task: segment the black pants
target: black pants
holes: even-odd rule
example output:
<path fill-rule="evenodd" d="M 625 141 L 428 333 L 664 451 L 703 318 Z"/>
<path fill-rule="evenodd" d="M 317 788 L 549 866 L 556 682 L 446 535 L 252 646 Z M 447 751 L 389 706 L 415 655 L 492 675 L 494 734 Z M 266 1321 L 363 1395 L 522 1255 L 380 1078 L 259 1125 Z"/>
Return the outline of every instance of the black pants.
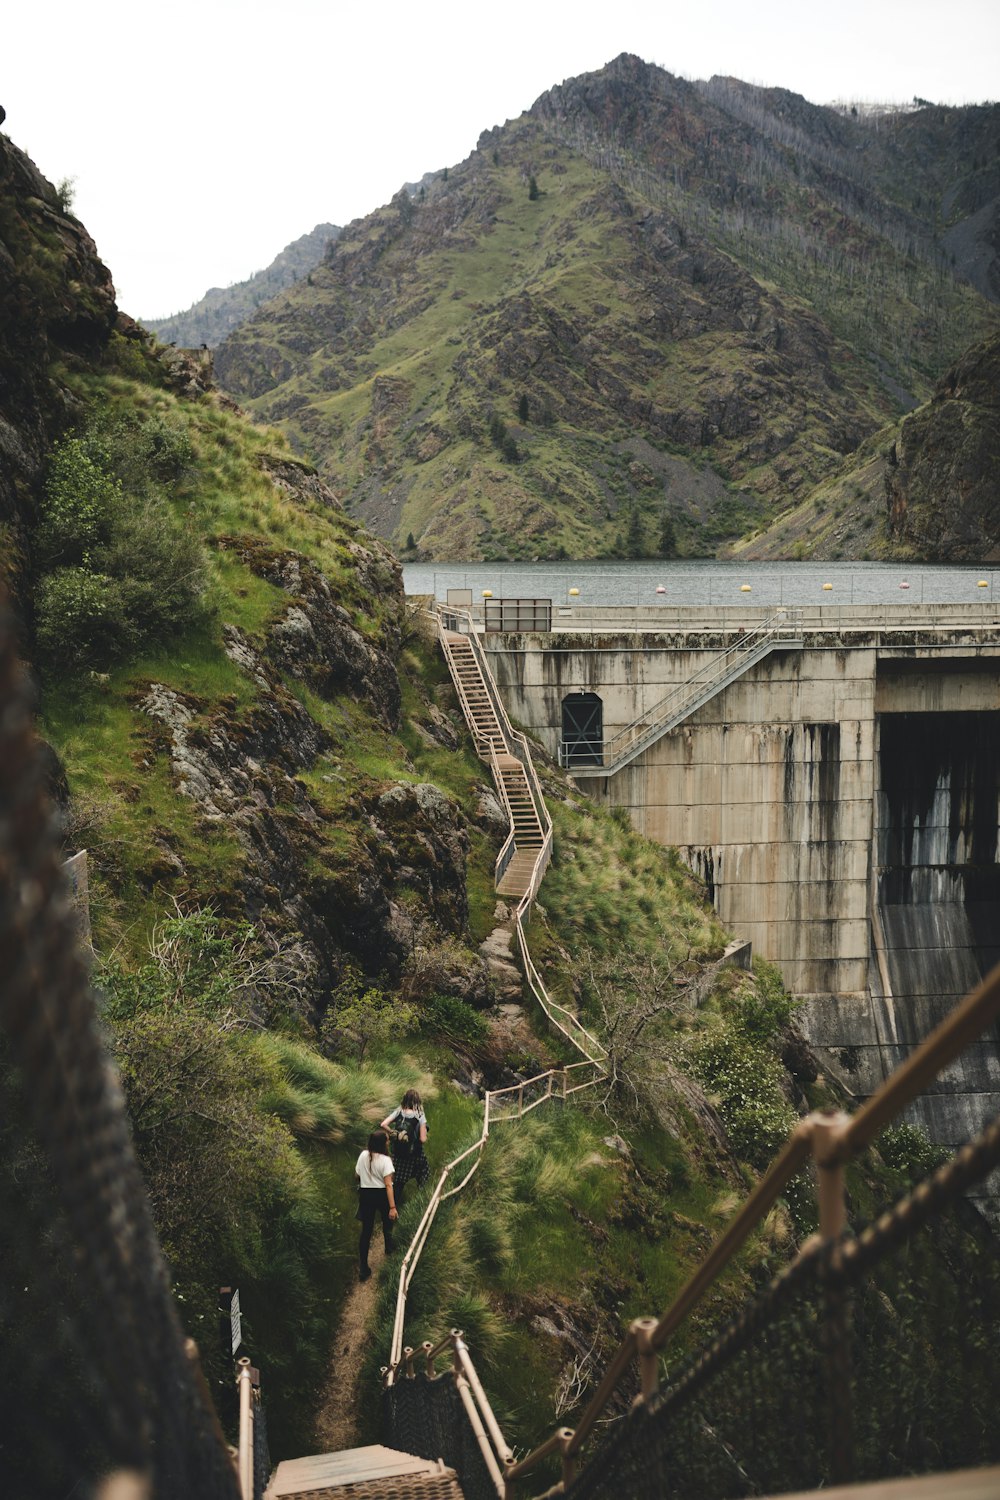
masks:
<path fill-rule="evenodd" d="M 368 1268 L 368 1254 L 377 1214 L 381 1216 L 385 1249 L 388 1254 L 392 1248 L 392 1222 L 389 1217 L 388 1192 L 384 1189 L 360 1188 L 359 1193 L 359 1206 L 357 1216 L 361 1223 L 359 1243 L 359 1262 L 361 1271 Z"/>

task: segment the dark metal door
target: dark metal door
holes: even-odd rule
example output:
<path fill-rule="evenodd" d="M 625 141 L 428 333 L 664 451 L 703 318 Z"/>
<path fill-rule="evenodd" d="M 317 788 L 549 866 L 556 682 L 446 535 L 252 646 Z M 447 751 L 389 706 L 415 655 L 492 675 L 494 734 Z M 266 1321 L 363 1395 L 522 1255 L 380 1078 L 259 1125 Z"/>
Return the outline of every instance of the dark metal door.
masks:
<path fill-rule="evenodd" d="M 603 702 L 595 693 L 581 692 L 568 695 L 562 700 L 562 739 L 563 747 L 562 762 L 566 767 L 603 764 Z"/>

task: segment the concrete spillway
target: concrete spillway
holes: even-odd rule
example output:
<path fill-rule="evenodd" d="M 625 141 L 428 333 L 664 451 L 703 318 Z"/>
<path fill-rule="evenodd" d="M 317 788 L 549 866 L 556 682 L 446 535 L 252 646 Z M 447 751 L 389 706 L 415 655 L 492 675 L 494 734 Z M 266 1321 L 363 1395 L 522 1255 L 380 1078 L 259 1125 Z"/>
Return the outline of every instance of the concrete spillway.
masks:
<path fill-rule="evenodd" d="M 1000 865 L 998 861 L 998 823 L 1000 715 L 994 712 L 918 713 L 884 714 L 879 725 L 879 788 L 876 835 L 878 917 L 884 949 L 883 984 L 873 981 L 873 1000 L 882 1037 L 882 1068 L 902 1058 L 1000 959 Z M 995 1032 L 969 1048 L 919 1103 L 912 1115 L 942 1144 L 958 1145 L 977 1128 L 985 1113 L 1000 1111 L 1000 1039 Z"/>

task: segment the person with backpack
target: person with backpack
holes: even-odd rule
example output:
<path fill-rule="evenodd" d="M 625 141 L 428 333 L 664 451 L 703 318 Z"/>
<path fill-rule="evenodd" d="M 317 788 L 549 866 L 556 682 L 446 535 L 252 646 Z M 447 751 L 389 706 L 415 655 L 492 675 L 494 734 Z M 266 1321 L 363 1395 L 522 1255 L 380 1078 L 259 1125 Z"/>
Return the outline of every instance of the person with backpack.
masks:
<path fill-rule="evenodd" d="M 389 1131 L 395 1175 L 396 1206 L 401 1207 L 405 1184 L 412 1179 L 421 1187 L 429 1175 L 429 1165 L 424 1150 L 428 1129 L 420 1094 L 416 1089 L 410 1089 L 404 1094 L 401 1105 L 381 1122 L 383 1129 Z"/>
<path fill-rule="evenodd" d="M 356 1164 L 355 1175 L 359 1190 L 359 1204 L 356 1217 L 361 1223 L 359 1243 L 359 1277 L 362 1282 L 367 1281 L 372 1274 L 368 1262 L 368 1255 L 376 1214 L 381 1215 L 385 1251 L 387 1255 L 392 1253 L 392 1226 L 398 1215 L 398 1209 L 394 1191 L 394 1165 L 389 1153 L 389 1141 L 384 1128 L 369 1134 L 367 1149 L 360 1153 Z"/>

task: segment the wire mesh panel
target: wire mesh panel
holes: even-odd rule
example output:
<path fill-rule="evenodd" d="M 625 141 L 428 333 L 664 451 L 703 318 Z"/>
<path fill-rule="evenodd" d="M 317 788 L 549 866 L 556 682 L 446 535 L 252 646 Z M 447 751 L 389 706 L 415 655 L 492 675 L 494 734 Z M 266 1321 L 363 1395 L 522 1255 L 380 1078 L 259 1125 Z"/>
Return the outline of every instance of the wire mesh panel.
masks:
<path fill-rule="evenodd" d="M 619 1500 L 622 1494 L 704 1500 L 813 1489 L 832 1483 L 873 1480 L 1000 1462 L 1000 1425 L 996 1420 L 996 1393 L 1000 1364 L 1000 1261 L 997 1240 L 976 1210 L 960 1196 L 1000 1156 L 1000 1123 L 994 1122 L 975 1142 L 856 1236 L 812 1248 L 773 1281 L 651 1400 L 619 1423 L 567 1493 L 577 1500 Z"/>
<path fill-rule="evenodd" d="M 53 833 L 22 674 L 14 655 L 8 619 L 1 618 L 0 627 L 0 1462 L 5 1496 L 35 1500 L 85 1496 L 113 1469 L 141 1471 L 155 1496 L 236 1497 L 232 1465 L 186 1349 L 127 1130 L 121 1094 L 102 1043 L 74 915 Z"/>
<path fill-rule="evenodd" d="M 430 1379 L 420 1372 L 411 1378 L 403 1378 L 386 1389 L 383 1396 L 383 1430 L 386 1443 L 395 1448 L 429 1460 L 442 1459 L 447 1466 L 455 1470 L 465 1500 L 497 1500 L 497 1490 L 486 1465 L 458 1393 L 454 1379 L 449 1374 Z"/>

